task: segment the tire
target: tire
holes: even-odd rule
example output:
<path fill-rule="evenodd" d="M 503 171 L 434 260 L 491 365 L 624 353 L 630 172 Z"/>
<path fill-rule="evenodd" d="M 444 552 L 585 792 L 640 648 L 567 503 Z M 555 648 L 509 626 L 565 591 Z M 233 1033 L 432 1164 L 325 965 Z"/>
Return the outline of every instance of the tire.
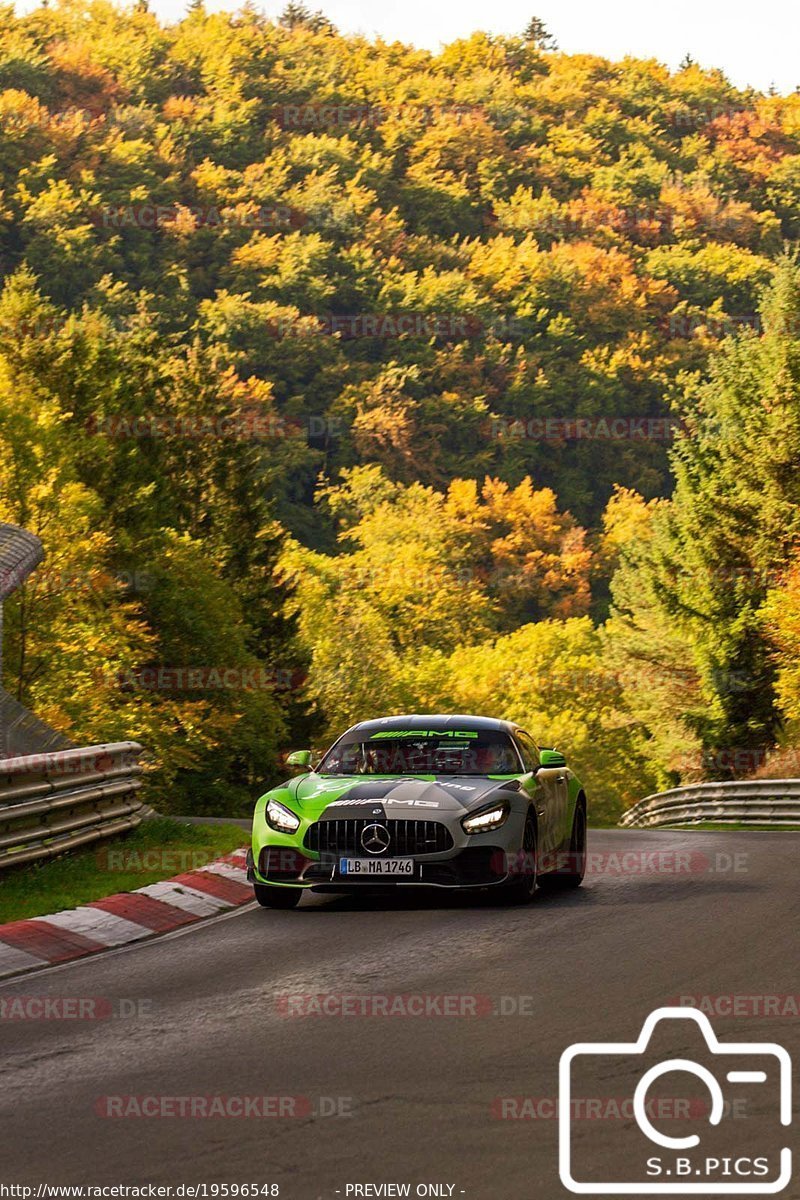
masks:
<path fill-rule="evenodd" d="M 254 883 L 254 889 L 255 898 L 259 905 L 265 908 L 288 910 L 294 909 L 299 903 L 304 889 L 264 885 Z"/>
<path fill-rule="evenodd" d="M 574 889 L 582 885 L 586 868 L 587 822 L 586 810 L 583 803 L 579 802 L 576 808 L 570 840 L 569 855 L 569 863 L 576 869 L 557 871 L 540 876 L 538 885 L 545 890 L 563 890 Z"/>
<path fill-rule="evenodd" d="M 508 905 L 526 905 L 532 901 L 537 885 L 537 855 L 538 851 L 536 823 L 530 814 L 525 824 L 521 849 L 522 859 L 522 869 L 520 874 L 512 880 L 502 885 L 502 899 Z"/>

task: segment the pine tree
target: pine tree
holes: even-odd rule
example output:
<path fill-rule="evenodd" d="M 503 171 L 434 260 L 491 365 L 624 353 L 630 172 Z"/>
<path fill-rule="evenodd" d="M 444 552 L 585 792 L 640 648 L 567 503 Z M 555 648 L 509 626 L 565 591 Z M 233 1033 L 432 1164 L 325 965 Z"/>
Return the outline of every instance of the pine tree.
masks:
<path fill-rule="evenodd" d="M 300 0 L 290 0 L 277 19 L 280 25 L 290 30 L 298 28 L 304 28 L 314 33 L 321 32 L 335 33 L 335 28 L 332 22 L 320 11 L 313 12 Z"/>
<path fill-rule="evenodd" d="M 761 309 L 763 338 L 752 331 L 725 342 L 714 360 L 707 383 L 687 385 L 683 415 L 686 427 L 671 456 L 676 481 L 673 502 L 654 518 L 653 544 L 639 563 L 638 586 L 631 588 L 633 551 L 629 551 L 614 589 L 618 597 L 624 580 L 626 602 L 616 616 L 634 627 L 653 626 L 652 612 L 645 620 L 646 596 L 656 607 L 656 634 L 649 643 L 657 646 L 659 621 L 666 645 L 676 629 L 686 641 L 699 681 L 702 703 L 692 709 L 684 696 L 684 716 L 700 737 L 709 771 L 718 777 L 747 770 L 775 740 L 780 724 L 774 691 L 775 672 L 761 611 L 767 591 L 800 540 L 800 377 L 800 269 L 795 261 L 781 263 Z M 669 672 L 669 655 L 661 654 L 661 668 Z M 625 657 L 624 641 L 616 642 Z"/>
<path fill-rule="evenodd" d="M 534 16 L 529 21 L 523 33 L 524 40 L 530 43 L 538 50 L 544 52 L 552 52 L 558 49 L 558 45 L 555 39 L 549 32 L 545 24 L 541 18 Z"/>

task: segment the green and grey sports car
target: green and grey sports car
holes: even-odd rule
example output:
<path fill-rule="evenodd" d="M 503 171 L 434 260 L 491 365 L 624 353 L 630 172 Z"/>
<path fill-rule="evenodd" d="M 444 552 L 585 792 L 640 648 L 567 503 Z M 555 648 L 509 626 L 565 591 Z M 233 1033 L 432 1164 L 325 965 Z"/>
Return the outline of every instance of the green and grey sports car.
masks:
<path fill-rule="evenodd" d="M 305 889 L 339 893 L 405 887 L 472 889 L 495 888 L 508 903 L 527 904 L 538 887 L 579 887 L 585 872 L 587 815 L 586 793 L 558 750 L 538 748 L 531 736 L 513 722 L 465 715 L 408 715 L 367 720 L 348 729 L 311 769 L 311 751 L 294 752 L 287 761 L 302 773 L 263 795 L 256 803 L 247 874 L 263 907 L 294 908 Z"/>

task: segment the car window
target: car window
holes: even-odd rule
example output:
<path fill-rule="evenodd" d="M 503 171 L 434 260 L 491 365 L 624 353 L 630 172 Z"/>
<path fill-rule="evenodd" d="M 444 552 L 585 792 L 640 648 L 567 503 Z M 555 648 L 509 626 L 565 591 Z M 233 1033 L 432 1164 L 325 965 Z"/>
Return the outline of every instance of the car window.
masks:
<path fill-rule="evenodd" d="M 527 770 L 534 771 L 539 767 L 539 751 L 530 735 L 521 730 L 516 730 L 516 737 Z"/>
<path fill-rule="evenodd" d="M 518 755 L 512 738 L 506 732 L 469 730 L 463 731 L 412 729 L 404 730 L 380 731 L 366 735 L 358 730 L 344 736 L 325 755 L 317 770 L 321 775 L 481 775 L 518 774 L 520 767 Z"/>

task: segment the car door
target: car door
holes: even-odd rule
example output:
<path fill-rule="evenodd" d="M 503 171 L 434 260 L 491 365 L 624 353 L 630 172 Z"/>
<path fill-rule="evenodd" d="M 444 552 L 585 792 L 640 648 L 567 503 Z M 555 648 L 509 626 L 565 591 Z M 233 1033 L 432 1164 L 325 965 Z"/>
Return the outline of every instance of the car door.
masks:
<path fill-rule="evenodd" d="M 563 845 L 571 833 L 569 818 L 569 783 L 570 775 L 564 755 L 560 751 L 552 750 L 541 750 L 539 759 L 544 762 L 539 774 L 544 774 L 545 770 L 552 774 L 554 782 L 554 841 L 556 846 Z"/>
<path fill-rule="evenodd" d="M 556 768 L 556 787 L 555 840 L 556 846 L 563 846 L 571 834 L 571 825 L 569 819 L 569 776 L 567 766 Z"/>
<path fill-rule="evenodd" d="M 539 855 L 551 853 L 561 841 L 557 836 L 557 816 L 559 803 L 557 778 L 559 770 L 540 768 L 538 749 L 532 738 L 522 730 L 518 729 L 514 733 L 527 773 L 522 782 L 534 800 L 537 814 L 539 834 Z"/>

